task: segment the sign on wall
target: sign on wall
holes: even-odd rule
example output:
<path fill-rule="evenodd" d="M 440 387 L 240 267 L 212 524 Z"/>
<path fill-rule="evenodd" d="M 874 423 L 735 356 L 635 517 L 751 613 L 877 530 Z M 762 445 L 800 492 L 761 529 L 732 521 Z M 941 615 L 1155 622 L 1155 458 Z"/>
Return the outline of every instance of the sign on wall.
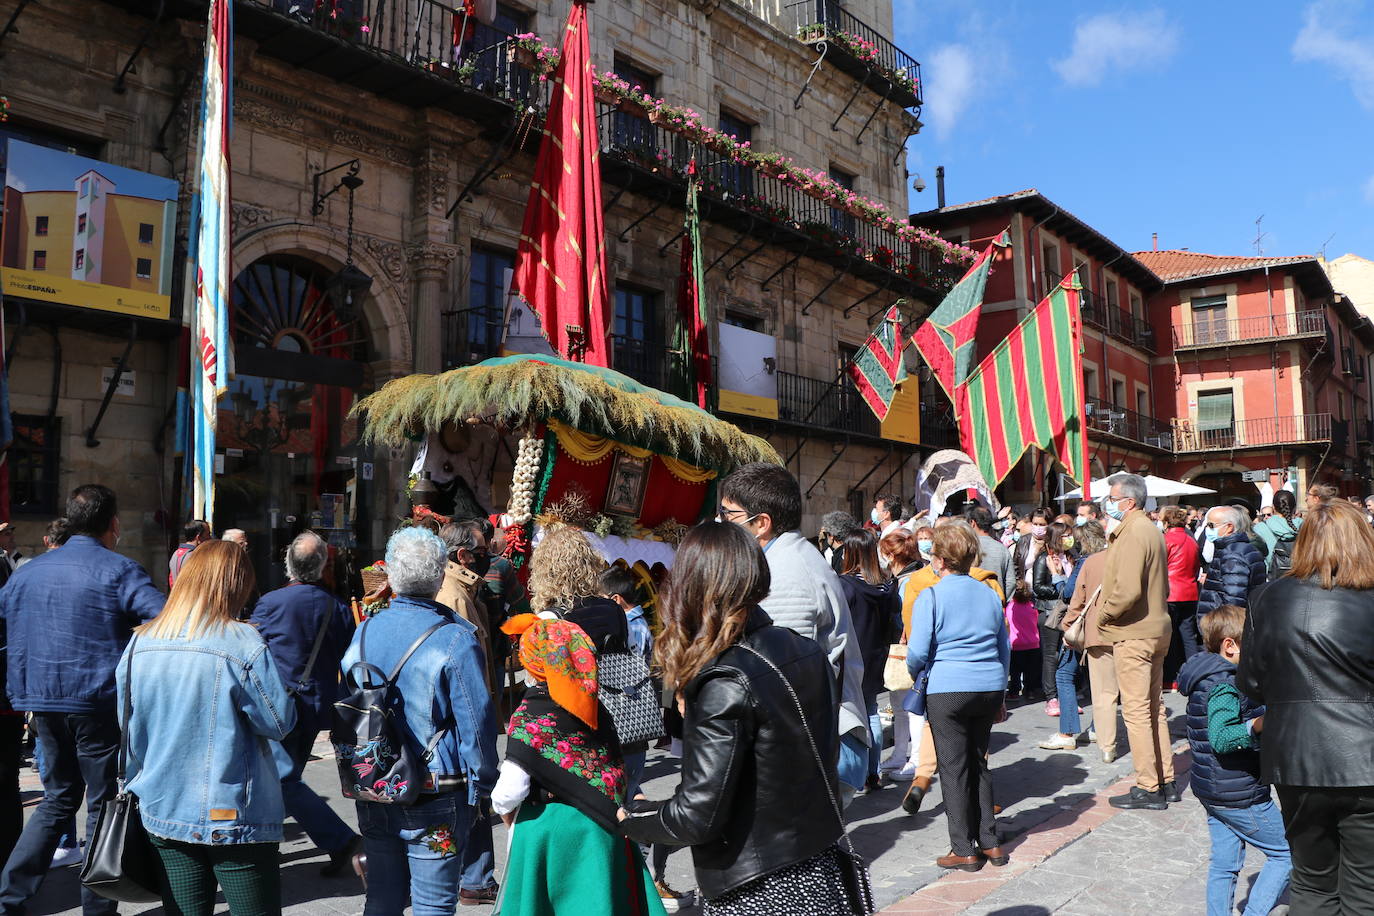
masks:
<path fill-rule="evenodd" d="M 12 139 L 9 143 L 5 189 L 0 282 L 6 295 L 150 318 L 169 319 L 174 236 L 178 185 L 176 181 Z"/>
<path fill-rule="evenodd" d="M 722 412 L 778 419 L 777 378 L 773 371 L 776 364 L 776 339 L 769 335 L 722 323 L 719 327 L 720 354 L 718 362 L 718 407 Z"/>

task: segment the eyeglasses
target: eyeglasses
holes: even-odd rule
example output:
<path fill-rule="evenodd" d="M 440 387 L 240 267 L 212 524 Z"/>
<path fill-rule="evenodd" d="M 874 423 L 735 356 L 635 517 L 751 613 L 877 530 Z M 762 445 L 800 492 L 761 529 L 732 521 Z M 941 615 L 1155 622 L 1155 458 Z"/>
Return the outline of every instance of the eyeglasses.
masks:
<path fill-rule="evenodd" d="M 747 514 L 747 510 L 743 509 L 730 509 L 723 505 L 718 505 L 717 514 L 720 519 L 726 521 L 734 521 L 734 516 Z M 753 514 L 746 517 L 741 523 L 742 524 L 757 518 L 758 514 Z"/>

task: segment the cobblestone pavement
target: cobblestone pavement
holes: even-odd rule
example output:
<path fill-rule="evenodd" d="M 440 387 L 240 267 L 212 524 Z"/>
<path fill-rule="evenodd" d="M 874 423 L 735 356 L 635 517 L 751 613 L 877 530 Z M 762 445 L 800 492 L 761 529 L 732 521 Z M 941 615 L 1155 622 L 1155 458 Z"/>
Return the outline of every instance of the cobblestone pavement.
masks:
<path fill-rule="evenodd" d="M 1053 732 L 1055 723 L 1039 704 L 1014 708 L 1010 720 L 994 730 L 992 752 L 997 802 L 1004 808 L 998 822 L 1013 859 L 1008 867 L 942 876 L 932 861 L 949 847 L 938 781 L 917 817 L 908 816 L 900 807 L 901 789 L 893 788 L 855 799 L 848 811 L 850 833 L 858 849 L 870 859 L 878 904 L 892 913 L 966 913 L 1002 916 L 1133 914 L 1169 915 L 1202 913 L 1208 842 L 1203 814 L 1190 794 L 1167 812 L 1119 812 L 1106 805 L 1106 796 L 1131 772 L 1129 755 L 1106 765 L 1094 746 L 1070 752 L 1040 750 L 1036 744 Z M 362 887 L 355 878 L 322 879 L 317 873 L 324 859 L 292 822 L 288 822 L 282 857 L 285 913 L 291 916 L 362 913 Z M 79 913 L 77 868 L 53 871 L 29 911 L 34 914 Z M 324 758 L 309 764 L 306 778 L 351 823 L 355 818 L 351 805 L 339 797 L 332 759 Z M 654 751 L 646 768 L 646 795 L 665 797 L 676 783 L 674 760 Z M 693 888 L 690 854 L 683 850 L 669 859 L 669 883 L 680 889 Z M 1175 737 L 1181 736 L 1181 696 L 1168 695 Z M 36 775 L 26 769 L 23 783 L 31 810 L 39 795 Z M 504 856 L 505 828 L 495 827 L 499 872 Z M 161 907 L 125 907 L 124 913 L 161 913 Z M 1252 857 L 1241 884 L 1247 887 L 1259 863 Z M 482 913 L 483 909 L 463 907 L 462 912 Z M 1119 727 L 1124 753 L 1125 727 Z"/>

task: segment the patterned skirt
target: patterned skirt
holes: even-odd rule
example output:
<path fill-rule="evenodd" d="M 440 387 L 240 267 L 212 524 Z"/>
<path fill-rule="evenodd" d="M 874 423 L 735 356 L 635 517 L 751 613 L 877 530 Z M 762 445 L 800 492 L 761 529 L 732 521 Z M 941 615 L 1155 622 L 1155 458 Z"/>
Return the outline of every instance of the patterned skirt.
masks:
<path fill-rule="evenodd" d="M 843 887 L 843 873 L 837 848 L 832 846 L 818 855 L 756 878 L 714 899 L 703 901 L 702 916 L 849 916 L 852 912 Z"/>

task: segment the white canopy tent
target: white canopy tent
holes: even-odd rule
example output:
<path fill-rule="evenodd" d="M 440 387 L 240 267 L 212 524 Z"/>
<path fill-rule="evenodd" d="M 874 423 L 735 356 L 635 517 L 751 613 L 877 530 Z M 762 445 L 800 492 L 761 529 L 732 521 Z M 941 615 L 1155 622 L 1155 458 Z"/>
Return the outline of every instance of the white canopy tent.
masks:
<path fill-rule="evenodd" d="M 1145 478 L 1147 489 L 1147 496 L 1152 499 L 1162 499 L 1183 496 L 1211 494 L 1217 492 L 1214 490 L 1148 474 Z M 1091 481 L 1089 498 L 1095 500 L 1105 498 L 1110 492 L 1110 478 L 1105 479 L 1096 479 Z M 1082 489 L 1076 488 L 1056 498 L 1061 501 L 1083 498 Z"/>

